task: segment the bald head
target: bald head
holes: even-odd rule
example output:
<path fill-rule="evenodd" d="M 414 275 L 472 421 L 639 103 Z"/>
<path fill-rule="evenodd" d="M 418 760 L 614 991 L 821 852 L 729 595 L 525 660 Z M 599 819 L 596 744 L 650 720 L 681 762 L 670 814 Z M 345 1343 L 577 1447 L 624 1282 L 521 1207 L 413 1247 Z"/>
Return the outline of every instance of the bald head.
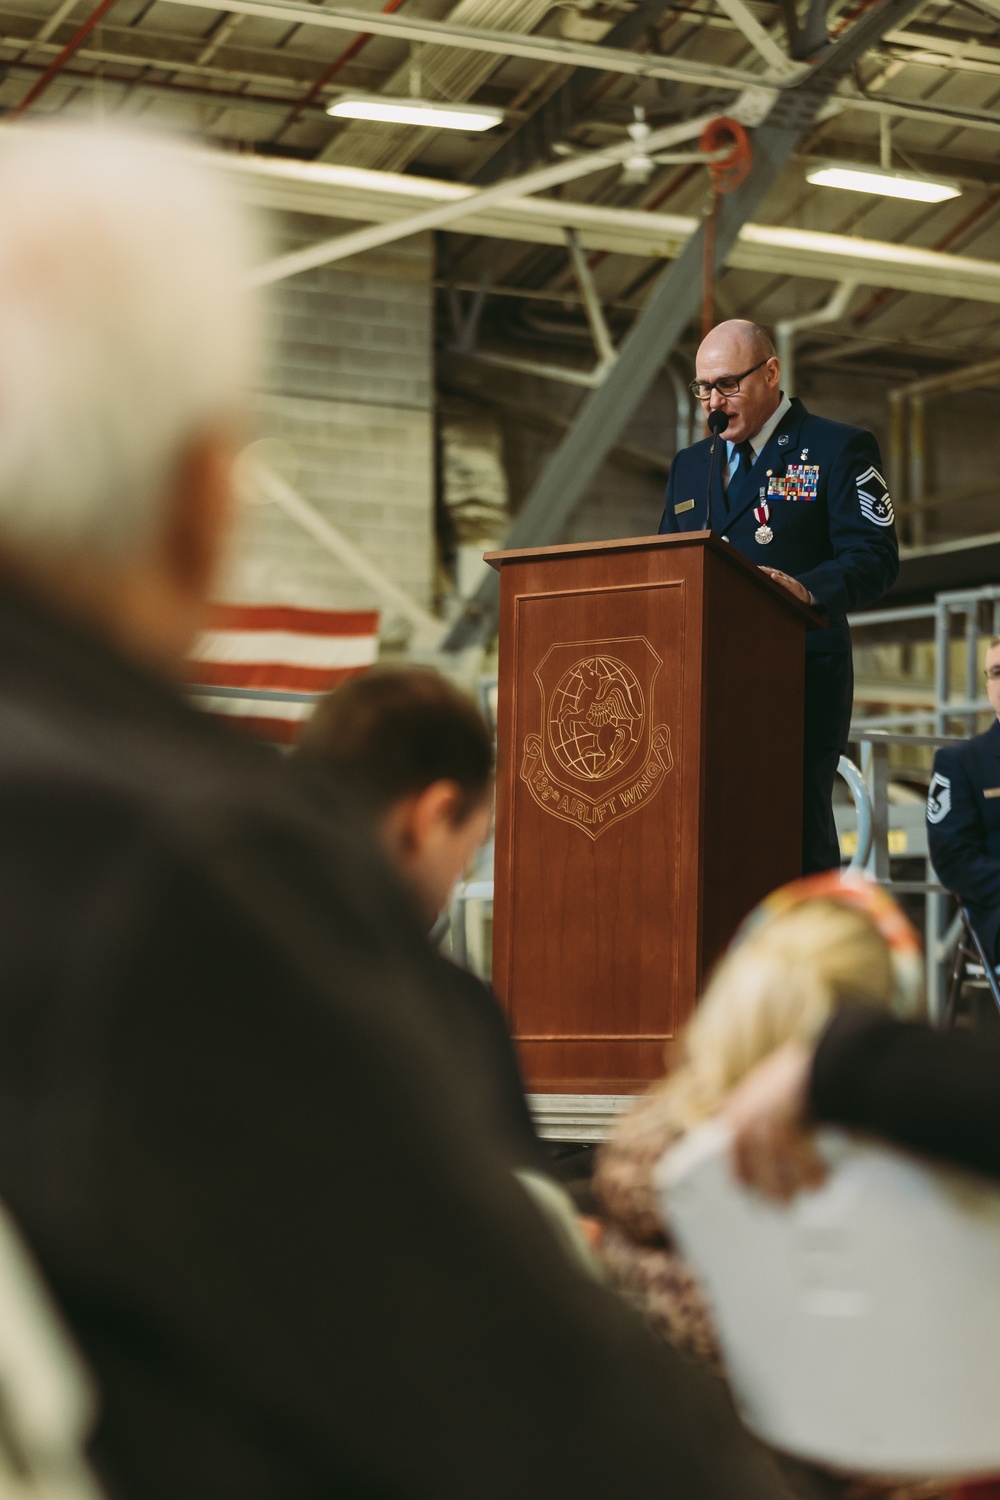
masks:
<path fill-rule="evenodd" d="M 723 410 L 729 419 L 724 435 L 726 439 L 737 443 L 753 437 L 774 413 L 780 402 L 780 367 L 771 338 L 765 329 L 748 320 L 732 319 L 717 325 L 702 341 L 696 357 L 696 373 L 699 381 L 714 382 L 725 376 L 740 377 L 740 388 L 735 394 L 723 396 L 716 388 L 701 403 L 706 416 L 710 411 Z"/>
<path fill-rule="evenodd" d="M 737 370 L 744 367 L 740 361 L 745 359 L 751 363 L 775 357 L 776 351 L 772 339 L 766 329 L 748 320 L 740 319 L 731 319 L 716 325 L 703 340 L 698 352 L 699 361 L 703 352 L 719 350 L 735 358 Z"/>

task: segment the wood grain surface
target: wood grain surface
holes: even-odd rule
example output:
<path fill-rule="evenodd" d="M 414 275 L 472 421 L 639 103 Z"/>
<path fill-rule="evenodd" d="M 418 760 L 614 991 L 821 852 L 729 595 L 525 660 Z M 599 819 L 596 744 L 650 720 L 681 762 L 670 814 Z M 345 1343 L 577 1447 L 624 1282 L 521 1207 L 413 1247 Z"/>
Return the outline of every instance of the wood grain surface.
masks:
<path fill-rule="evenodd" d="M 507 1009 L 529 1085 L 542 1092 L 627 1092 L 658 1076 L 709 967 L 745 914 L 767 890 L 800 872 L 804 628 L 814 618 L 719 539 L 690 534 L 490 555 L 501 576 L 494 983 Z"/>

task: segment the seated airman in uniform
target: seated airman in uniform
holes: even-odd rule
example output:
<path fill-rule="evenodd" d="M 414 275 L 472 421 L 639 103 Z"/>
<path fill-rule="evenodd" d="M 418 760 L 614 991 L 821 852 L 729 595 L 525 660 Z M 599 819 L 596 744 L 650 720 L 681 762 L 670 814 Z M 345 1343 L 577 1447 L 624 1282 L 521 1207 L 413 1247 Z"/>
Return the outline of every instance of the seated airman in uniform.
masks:
<path fill-rule="evenodd" d="M 1000 635 L 990 639 L 985 668 L 987 695 L 998 718 L 987 731 L 958 744 L 940 747 L 936 752 L 927 803 L 928 844 L 933 865 L 941 881 L 967 906 L 973 926 L 986 952 L 997 962 L 1000 948 Z"/>

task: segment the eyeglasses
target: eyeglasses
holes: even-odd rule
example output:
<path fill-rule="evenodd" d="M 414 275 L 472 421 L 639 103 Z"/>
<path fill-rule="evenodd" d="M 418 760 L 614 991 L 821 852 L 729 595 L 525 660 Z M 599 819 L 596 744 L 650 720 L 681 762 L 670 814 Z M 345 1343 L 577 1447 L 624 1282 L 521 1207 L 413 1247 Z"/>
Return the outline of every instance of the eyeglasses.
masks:
<path fill-rule="evenodd" d="M 689 383 L 689 390 L 699 400 L 710 400 L 712 390 L 716 388 L 722 396 L 730 396 L 739 392 L 741 381 L 767 363 L 771 355 L 760 361 L 750 369 L 738 375 L 725 375 L 713 382 L 696 379 Z"/>
<path fill-rule="evenodd" d="M 1000 665 L 995 665 L 985 670 L 984 675 L 987 680 L 994 681 L 1000 679 Z"/>

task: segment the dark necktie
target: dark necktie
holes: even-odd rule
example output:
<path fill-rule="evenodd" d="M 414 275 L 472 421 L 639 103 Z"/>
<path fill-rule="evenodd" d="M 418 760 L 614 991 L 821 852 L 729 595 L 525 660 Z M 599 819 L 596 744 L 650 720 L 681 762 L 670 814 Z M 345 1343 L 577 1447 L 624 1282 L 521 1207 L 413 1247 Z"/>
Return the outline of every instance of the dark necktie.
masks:
<path fill-rule="evenodd" d="M 727 509 L 730 515 L 745 505 L 754 492 L 754 483 L 751 472 L 756 457 L 752 444 L 749 440 L 745 440 L 736 445 L 733 456 L 739 456 L 739 463 L 731 477 L 726 493 Z"/>

